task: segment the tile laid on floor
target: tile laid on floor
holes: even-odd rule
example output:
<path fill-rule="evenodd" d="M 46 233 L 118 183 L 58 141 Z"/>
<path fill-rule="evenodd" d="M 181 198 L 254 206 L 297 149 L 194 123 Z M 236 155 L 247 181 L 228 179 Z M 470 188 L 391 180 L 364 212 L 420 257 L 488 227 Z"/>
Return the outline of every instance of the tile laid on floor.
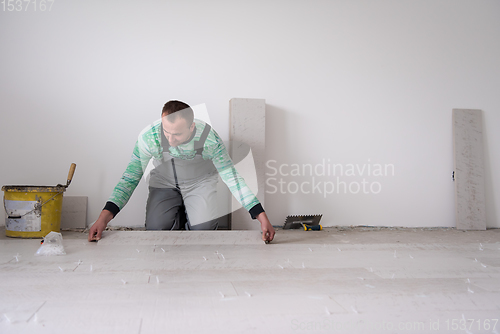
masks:
<path fill-rule="evenodd" d="M 259 231 L 183 232 L 113 232 L 97 243 L 88 243 L 84 234 L 62 232 L 67 256 L 35 257 L 34 253 L 40 245 L 39 240 L 17 240 L 1 238 L 0 249 L 0 332 L 5 333 L 110 333 L 155 333 L 160 332 L 275 333 L 292 332 L 307 333 L 332 331 L 336 326 L 354 324 L 351 333 L 372 333 L 377 331 L 360 325 L 383 323 L 423 323 L 426 327 L 418 332 L 437 332 L 430 327 L 439 321 L 442 330 L 455 318 L 467 317 L 485 321 L 496 316 L 500 307 L 499 279 L 500 273 L 497 263 L 500 233 L 465 233 L 436 231 L 384 231 L 355 233 L 348 230 L 341 234 L 288 231 L 279 231 L 277 242 L 266 245 L 261 241 Z M 381 332 L 399 332 L 385 327 Z M 379 242 L 385 237 L 390 243 Z"/>

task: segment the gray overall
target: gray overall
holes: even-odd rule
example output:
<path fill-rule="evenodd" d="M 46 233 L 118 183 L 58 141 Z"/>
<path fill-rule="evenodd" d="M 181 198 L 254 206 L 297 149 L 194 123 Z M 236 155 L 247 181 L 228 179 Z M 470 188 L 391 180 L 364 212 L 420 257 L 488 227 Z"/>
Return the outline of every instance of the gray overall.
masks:
<path fill-rule="evenodd" d="M 200 139 L 194 143 L 195 153 L 194 157 L 187 159 L 174 158 L 170 155 L 168 141 L 162 133 L 163 161 L 154 161 L 155 168 L 151 171 L 149 183 L 149 195 L 146 207 L 146 230 L 213 230 L 217 229 L 219 216 L 217 209 L 217 191 L 218 173 L 211 160 L 204 160 L 202 156 L 203 147 L 211 127 L 207 123 Z"/>

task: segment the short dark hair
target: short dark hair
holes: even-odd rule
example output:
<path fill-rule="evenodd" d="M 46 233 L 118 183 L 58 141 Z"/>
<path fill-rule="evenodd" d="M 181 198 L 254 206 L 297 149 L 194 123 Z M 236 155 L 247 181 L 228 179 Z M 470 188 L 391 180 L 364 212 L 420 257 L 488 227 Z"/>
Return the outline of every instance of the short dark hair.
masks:
<path fill-rule="evenodd" d="M 168 122 L 173 122 L 179 117 L 180 117 L 186 120 L 189 127 L 193 123 L 194 117 L 194 113 L 191 107 L 185 103 L 177 100 L 173 100 L 168 102 L 164 106 L 162 110 L 162 117 L 166 114 Z"/>

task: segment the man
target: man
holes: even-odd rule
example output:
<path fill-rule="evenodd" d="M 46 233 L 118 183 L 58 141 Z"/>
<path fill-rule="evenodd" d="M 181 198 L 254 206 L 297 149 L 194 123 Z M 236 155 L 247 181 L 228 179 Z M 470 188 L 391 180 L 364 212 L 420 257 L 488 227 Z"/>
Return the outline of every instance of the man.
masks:
<path fill-rule="evenodd" d="M 92 226 L 89 233 L 89 241 L 100 240 L 107 225 L 127 203 L 143 175 L 150 160 L 153 159 L 154 168 L 149 176 L 149 195 L 146 207 L 146 230 L 153 230 L 213 230 L 217 229 L 219 216 L 217 208 L 216 187 L 219 174 L 237 200 L 248 210 L 252 218 L 261 222 L 262 237 L 263 241 L 272 241 L 275 233 L 262 206 L 235 168 L 222 141 L 216 132 L 205 122 L 195 119 L 193 111 L 187 104 L 179 101 L 169 101 L 163 107 L 162 118 L 141 132 L 135 146 L 131 160 L 96 222 Z"/>

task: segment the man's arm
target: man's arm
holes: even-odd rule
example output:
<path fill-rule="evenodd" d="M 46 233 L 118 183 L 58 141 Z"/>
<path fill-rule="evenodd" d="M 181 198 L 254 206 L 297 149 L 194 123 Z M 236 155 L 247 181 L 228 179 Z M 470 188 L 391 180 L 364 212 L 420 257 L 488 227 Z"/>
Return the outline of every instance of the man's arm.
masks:
<path fill-rule="evenodd" d="M 112 212 L 117 210 L 120 211 L 126 205 L 144 174 L 144 172 L 152 155 L 145 145 L 143 140 L 139 138 L 135 145 L 130 161 L 108 200 L 110 202 L 114 204 L 115 206 L 107 204 L 106 210 L 107 209 L 116 215 L 119 212 Z"/>
<path fill-rule="evenodd" d="M 245 181 L 237 171 L 230 157 L 224 144 L 216 132 L 213 130 L 207 139 L 203 155 L 212 160 L 222 179 L 238 202 L 249 212 L 253 219 L 257 219 L 261 224 L 261 228 L 263 233 L 262 237 L 264 241 L 272 241 L 275 235 L 275 231 L 270 222 L 260 202 L 247 185 Z"/>
<path fill-rule="evenodd" d="M 155 128 L 151 127 L 145 136 L 142 132 L 135 145 L 131 159 L 126 169 L 112 193 L 99 217 L 90 229 L 88 239 L 89 241 L 100 240 L 103 232 L 107 225 L 126 204 L 140 181 L 149 162 L 152 156 L 151 152 L 148 148 L 147 142 L 154 142 L 154 135 Z"/>
<path fill-rule="evenodd" d="M 234 166 L 233 162 L 229 155 L 225 146 L 216 132 L 212 129 L 204 145 L 203 156 L 206 159 L 211 159 L 223 181 L 240 204 L 248 211 L 252 214 L 252 218 L 255 219 L 257 215 L 264 211 L 262 209 L 250 212 L 257 205 L 261 206 L 259 200 L 258 200 Z"/>

